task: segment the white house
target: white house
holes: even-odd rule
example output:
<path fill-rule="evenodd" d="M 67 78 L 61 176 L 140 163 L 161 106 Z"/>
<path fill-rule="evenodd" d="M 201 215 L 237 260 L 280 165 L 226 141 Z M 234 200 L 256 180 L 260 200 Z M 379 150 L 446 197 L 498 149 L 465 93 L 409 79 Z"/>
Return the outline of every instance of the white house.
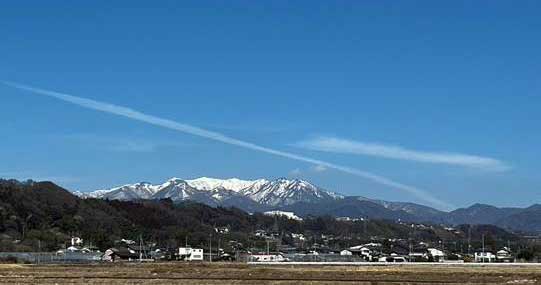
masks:
<path fill-rule="evenodd" d="M 503 249 L 497 252 L 496 254 L 496 258 L 498 262 L 514 262 L 514 259 L 509 249 L 507 248 L 503 248 Z"/>
<path fill-rule="evenodd" d="M 479 252 L 481 253 L 476 252 L 475 255 L 475 262 L 484 263 L 496 262 L 496 255 L 490 252 Z"/>
<path fill-rule="evenodd" d="M 361 246 L 357 246 L 351 247 L 350 246 L 349 251 L 354 252 L 362 256 L 369 257 L 371 256 L 372 252 L 372 250 L 368 247 L 364 245 L 359 245 Z"/>
<path fill-rule="evenodd" d="M 189 248 L 179 248 L 178 255 L 179 253 L 179 258 L 186 261 L 203 261 L 204 256 L 204 252 L 203 249 Z"/>
<path fill-rule="evenodd" d="M 135 250 L 124 247 L 120 248 L 110 248 L 106 250 L 102 256 L 102 260 L 105 261 L 112 262 L 124 260 L 122 261 L 134 261 L 139 259 L 140 257 Z"/>
<path fill-rule="evenodd" d="M 427 251 L 428 251 L 428 255 L 432 257 L 434 261 L 443 261 L 445 258 L 445 253 L 442 251 L 438 249 L 434 248 L 428 248 Z"/>
<path fill-rule="evenodd" d="M 352 256 L 353 254 L 351 251 L 347 250 L 342 250 L 340 253 L 341 256 Z"/>

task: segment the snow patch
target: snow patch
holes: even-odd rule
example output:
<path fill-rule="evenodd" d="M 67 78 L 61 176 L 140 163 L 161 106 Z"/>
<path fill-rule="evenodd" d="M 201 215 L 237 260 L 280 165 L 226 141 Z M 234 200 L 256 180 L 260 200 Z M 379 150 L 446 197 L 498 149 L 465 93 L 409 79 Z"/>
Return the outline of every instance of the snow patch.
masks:
<path fill-rule="evenodd" d="M 267 211 L 269 212 L 264 212 L 264 215 L 271 216 L 280 216 L 299 221 L 300 221 L 304 220 L 298 216 L 293 212 L 277 211 Z"/>

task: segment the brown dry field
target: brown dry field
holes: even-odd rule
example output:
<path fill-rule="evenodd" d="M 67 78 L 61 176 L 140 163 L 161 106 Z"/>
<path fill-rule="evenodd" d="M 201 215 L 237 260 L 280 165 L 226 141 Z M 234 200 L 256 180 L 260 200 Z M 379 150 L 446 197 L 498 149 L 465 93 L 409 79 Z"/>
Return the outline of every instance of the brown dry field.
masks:
<path fill-rule="evenodd" d="M 308 266 L 278 265 L 274 266 L 221 263 L 202 263 L 198 264 L 190 263 L 150 263 L 146 264 L 127 263 L 123 264 L 65 265 L 0 265 L 0 284 L 198 284 L 294 284 L 298 285 L 307 284 L 464 284 L 472 283 L 479 284 L 541 284 L 541 267 L 524 267 L 518 266 L 504 267 L 426 266 L 403 265 L 399 266 Z"/>

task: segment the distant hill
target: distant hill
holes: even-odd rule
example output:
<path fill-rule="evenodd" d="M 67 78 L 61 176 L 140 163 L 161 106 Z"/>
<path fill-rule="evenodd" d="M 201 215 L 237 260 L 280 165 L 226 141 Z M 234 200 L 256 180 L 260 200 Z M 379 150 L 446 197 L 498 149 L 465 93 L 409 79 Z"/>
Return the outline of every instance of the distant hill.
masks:
<path fill-rule="evenodd" d="M 373 219 L 383 219 L 396 221 L 397 220 L 412 221 L 416 220 L 416 217 L 402 210 L 394 210 L 387 208 L 380 204 L 376 203 L 356 197 L 345 197 L 345 198 L 337 200 L 315 203 L 298 202 L 292 205 L 281 208 L 286 211 L 291 211 L 302 216 L 319 216 L 328 215 L 338 217 L 362 218 Z"/>
<path fill-rule="evenodd" d="M 503 217 L 494 223 L 500 226 L 505 228 L 517 230 L 525 232 L 534 232 L 541 233 L 541 204 L 537 204 L 519 211 L 514 211 L 510 214 Z"/>
<path fill-rule="evenodd" d="M 443 217 L 444 222 L 452 224 L 495 224 L 499 221 L 516 213 L 517 213 L 523 210 L 519 208 L 500 208 L 488 205 L 482 204 L 475 204 L 467 208 L 463 208 L 455 210 L 445 215 L 444 219 Z"/>

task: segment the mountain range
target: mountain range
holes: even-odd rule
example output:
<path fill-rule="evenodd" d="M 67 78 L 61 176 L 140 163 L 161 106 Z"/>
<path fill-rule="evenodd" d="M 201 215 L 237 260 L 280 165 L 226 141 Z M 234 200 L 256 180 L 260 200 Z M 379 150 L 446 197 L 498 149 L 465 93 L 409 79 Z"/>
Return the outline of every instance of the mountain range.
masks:
<path fill-rule="evenodd" d="M 438 244 L 444 241 L 449 249 L 453 244 L 456 251 L 471 238 L 473 249 L 480 248 L 482 235 L 489 236 L 487 248 L 496 250 L 511 241 L 517 248 L 527 246 L 528 240 L 493 225 L 473 226 L 461 225 L 452 229 L 438 225 L 412 227 L 407 223 L 375 219 L 337 219 L 330 216 L 301 218 L 289 212 L 273 211 L 262 213 L 248 213 L 234 207 L 213 207 L 191 201 L 182 201 L 174 204 L 171 199 L 126 201 L 87 198 L 83 200 L 52 182 L 0 180 L 0 252 L 11 252 L 56 251 L 75 235 L 81 237 L 88 243 L 96 246 L 102 251 L 118 245 L 118 241 L 124 239 L 142 239 L 170 249 L 185 245 L 188 239 L 191 245 L 203 248 L 208 245 L 210 235 L 217 237 L 216 231 L 227 229 L 228 234 L 219 234 L 221 243 L 227 253 L 237 250 L 266 250 L 268 245 L 264 243 L 257 233 L 280 233 L 280 243 L 288 248 L 310 249 L 324 239 L 324 246 L 336 252 L 349 245 L 383 241 L 383 246 L 389 250 L 408 250 L 407 240 L 412 239 L 427 244 Z M 351 201 L 359 200 L 344 198 Z"/>
<path fill-rule="evenodd" d="M 192 201 L 203 203 L 212 206 L 233 206 L 249 212 L 261 212 L 275 210 L 292 212 L 302 217 L 311 215 L 316 216 L 328 215 L 338 217 L 401 220 L 403 221 L 453 225 L 470 224 L 485 224 L 496 225 L 513 231 L 530 232 L 541 232 L 541 205 L 537 204 L 527 208 L 500 208 L 488 205 L 478 204 L 448 212 L 442 211 L 423 205 L 405 202 L 393 202 L 357 196 L 346 196 L 324 189 L 304 180 L 280 178 L 274 180 L 260 179 L 256 180 L 220 179 L 204 177 L 190 180 L 175 178 L 170 179 L 164 183 L 155 185 L 147 182 L 143 182 L 87 193 L 75 192 L 78 196 L 83 197 L 128 201 L 135 200 L 152 200 L 168 198 L 175 202 Z"/>
<path fill-rule="evenodd" d="M 221 205 L 236 206 L 244 210 L 248 207 L 258 211 L 287 206 L 300 202 L 319 203 L 325 201 L 333 201 L 344 197 L 323 189 L 303 180 L 290 180 L 283 178 L 272 180 L 261 179 L 249 181 L 232 178 L 224 180 L 204 177 L 191 180 L 184 180 L 177 178 L 172 178 L 162 184 L 155 185 L 145 182 L 125 185 L 106 190 L 100 190 L 89 193 L 75 193 L 79 196 L 115 200 L 161 199 L 168 198 L 176 202 L 190 200 L 207 204 L 213 206 Z"/>

